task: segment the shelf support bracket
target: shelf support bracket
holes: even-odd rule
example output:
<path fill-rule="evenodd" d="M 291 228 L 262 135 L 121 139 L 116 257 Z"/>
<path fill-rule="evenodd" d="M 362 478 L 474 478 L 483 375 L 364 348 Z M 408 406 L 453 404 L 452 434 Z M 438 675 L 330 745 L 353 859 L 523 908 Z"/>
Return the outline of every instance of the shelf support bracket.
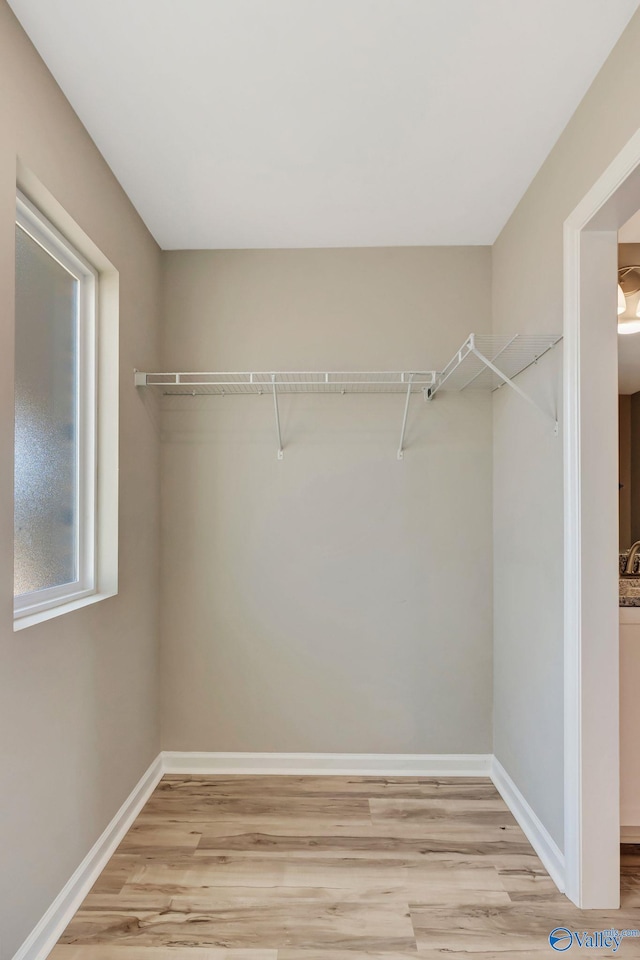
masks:
<path fill-rule="evenodd" d="M 276 383 L 276 377 L 274 373 L 271 377 L 272 383 L 276 427 L 278 443 L 277 460 L 283 460 L 284 453 L 282 444 L 280 420 L 279 414 L 278 397 Z"/>
<path fill-rule="evenodd" d="M 412 389 L 413 378 L 413 374 L 410 374 L 409 378 L 404 410 L 399 447 L 397 453 L 397 460 L 403 460 L 404 456 L 404 442 L 409 408 Z"/>
<path fill-rule="evenodd" d="M 506 376 L 496 365 L 477 349 L 473 335 L 469 342 L 469 347 L 476 357 L 482 362 L 506 384 L 531 405 L 546 419 L 551 421 L 553 425 L 554 433 L 557 436 L 559 432 L 559 426 L 557 417 L 551 414 L 541 406 L 512 379 Z"/>

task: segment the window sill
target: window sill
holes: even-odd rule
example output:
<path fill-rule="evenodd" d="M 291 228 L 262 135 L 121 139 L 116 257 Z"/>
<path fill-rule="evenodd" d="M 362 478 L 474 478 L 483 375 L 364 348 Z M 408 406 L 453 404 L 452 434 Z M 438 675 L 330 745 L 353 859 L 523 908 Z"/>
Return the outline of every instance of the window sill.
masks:
<path fill-rule="evenodd" d="M 118 592 L 116 588 L 97 592 L 61 603 L 53 607 L 30 614 L 15 618 L 13 625 L 14 633 L 31 626 L 54 618 L 111 597 L 116 596 Z"/>

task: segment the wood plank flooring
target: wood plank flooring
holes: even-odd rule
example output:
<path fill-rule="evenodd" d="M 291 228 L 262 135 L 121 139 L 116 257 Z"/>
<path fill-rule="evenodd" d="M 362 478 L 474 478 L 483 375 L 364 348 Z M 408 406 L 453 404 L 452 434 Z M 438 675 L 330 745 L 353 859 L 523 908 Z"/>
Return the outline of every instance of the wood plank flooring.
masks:
<path fill-rule="evenodd" d="M 156 789 L 51 954 L 51 960 L 405 960 L 477 958 L 481 960 L 519 960 L 555 956 L 548 943 L 548 933 L 560 924 L 579 931 L 640 926 L 640 846 L 623 847 L 622 911 L 582 913 L 560 895 L 490 780 L 482 778 L 453 779 L 257 776 L 199 777 L 165 776 Z M 640 940 L 625 940 L 616 956 L 640 958 Z M 611 956 L 611 951 L 589 950 L 591 956 Z"/>

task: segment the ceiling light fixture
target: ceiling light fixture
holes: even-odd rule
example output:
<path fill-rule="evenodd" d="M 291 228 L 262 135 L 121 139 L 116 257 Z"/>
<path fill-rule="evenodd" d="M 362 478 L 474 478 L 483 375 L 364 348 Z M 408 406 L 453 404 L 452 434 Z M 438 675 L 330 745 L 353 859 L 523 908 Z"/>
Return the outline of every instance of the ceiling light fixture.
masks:
<path fill-rule="evenodd" d="M 624 335 L 640 333 L 640 296 L 638 296 L 633 315 L 625 316 L 628 310 L 628 299 L 640 294 L 640 265 L 629 265 L 618 268 L 618 304 L 617 308 L 618 320 L 618 333 Z"/>
<path fill-rule="evenodd" d="M 618 322 L 618 335 L 624 335 L 640 333 L 640 318 L 635 319 L 620 319 Z"/>

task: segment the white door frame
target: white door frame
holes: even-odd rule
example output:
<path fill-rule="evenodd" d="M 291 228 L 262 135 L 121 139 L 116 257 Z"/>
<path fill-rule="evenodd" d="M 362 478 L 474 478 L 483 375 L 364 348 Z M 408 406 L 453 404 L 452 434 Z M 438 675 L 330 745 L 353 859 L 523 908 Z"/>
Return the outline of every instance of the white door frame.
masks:
<path fill-rule="evenodd" d="M 564 565 L 565 587 L 564 611 L 565 827 L 565 885 L 567 895 L 582 908 L 617 908 L 619 904 L 619 700 L 618 520 L 617 342 L 616 305 L 617 230 L 640 208 L 640 134 L 638 130 L 564 223 Z"/>

